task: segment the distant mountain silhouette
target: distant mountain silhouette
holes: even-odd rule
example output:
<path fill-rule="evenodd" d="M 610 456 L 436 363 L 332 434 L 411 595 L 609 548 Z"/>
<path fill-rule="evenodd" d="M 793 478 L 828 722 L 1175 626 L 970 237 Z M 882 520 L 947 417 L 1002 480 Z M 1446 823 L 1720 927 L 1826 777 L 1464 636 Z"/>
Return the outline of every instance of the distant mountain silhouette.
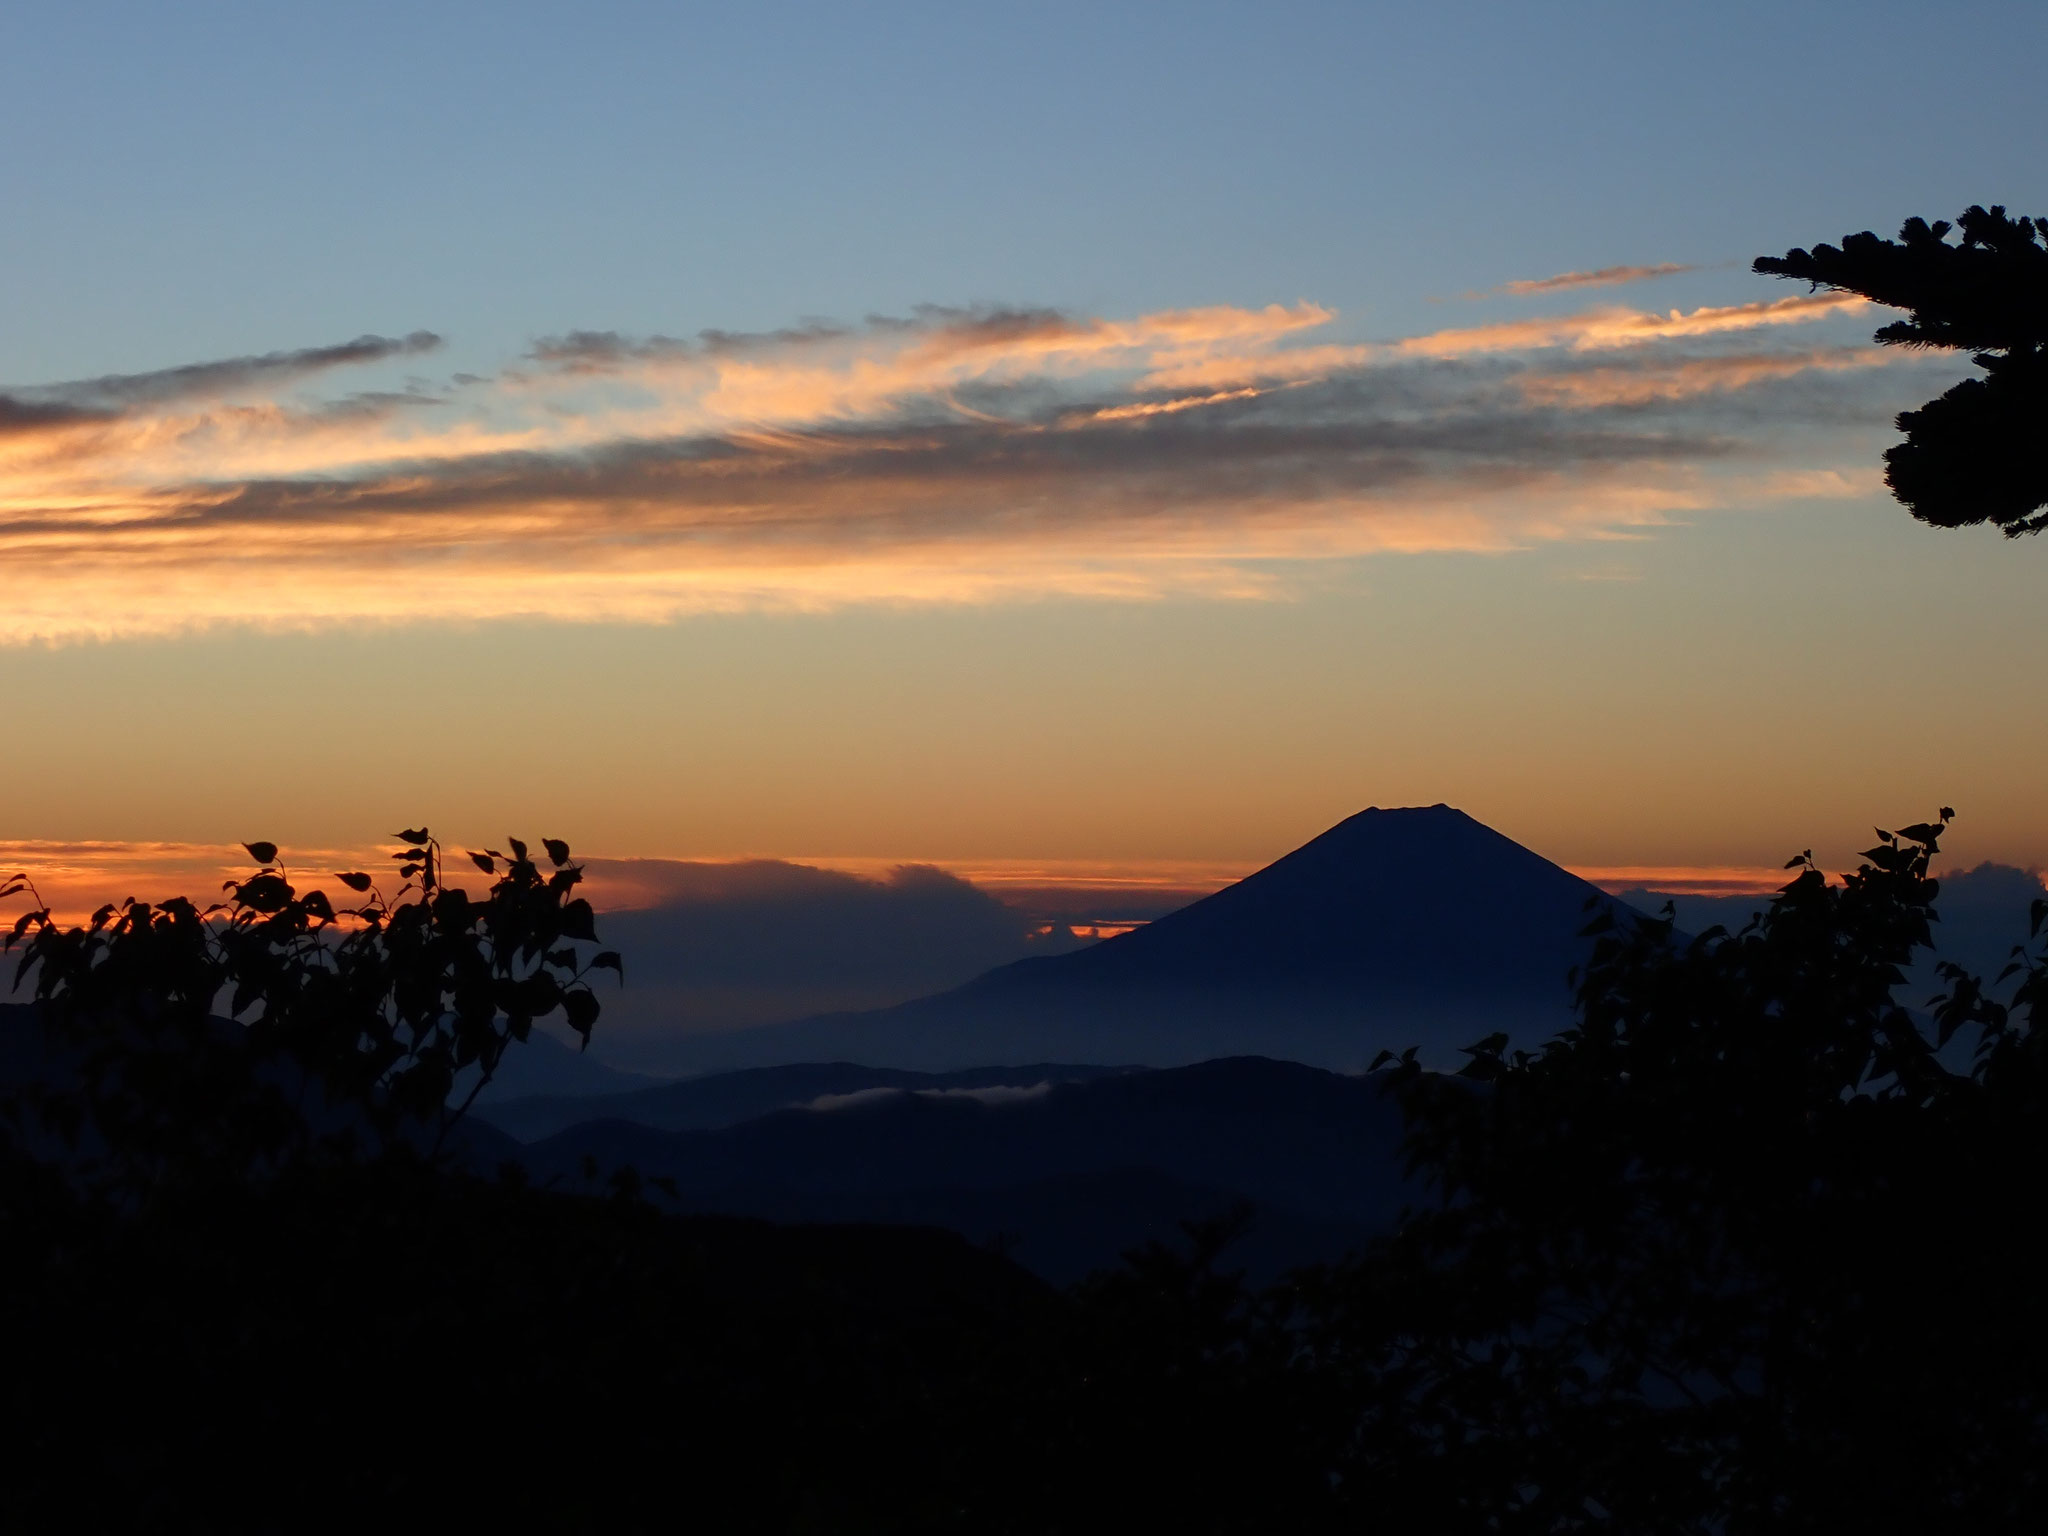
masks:
<path fill-rule="evenodd" d="M 1585 956 L 1589 901 L 1621 914 L 1633 910 L 1458 810 L 1438 806 L 1363 811 L 1239 883 L 1116 939 L 1068 955 L 1020 960 L 950 992 L 885 1009 L 677 1040 L 672 1059 L 682 1073 L 831 1059 L 934 1071 L 1025 1060 L 1124 1061 L 1167 1066 L 1238 1054 L 1259 1054 L 1343 1069 L 1363 1067 L 1380 1050 L 1420 1045 L 1427 1060 L 1448 1065 L 1462 1046 L 1498 1028 L 1532 1043 L 1570 1022 L 1569 970 Z"/>
<path fill-rule="evenodd" d="M 615 1119 L 580 1124 L 526 1148 L 521 1159 L 537 1177 L 574 1188 L 623 1166 L 673 1181 L 681 1209 L 801 1221 L 857 1221 L 944 1226 L 999 1247 L 1051 1280 L 1074 1279 L 1149 1237 L 1173 1238 L 1182 1220 L 1215 1215 L 1244 1200 L 1254 1207 L 1253 1226 L 1231 1262 L 1266 1273 L 1342 1252 L 1390 1224 L 1408 1194 L 1397 1153 L 1401 1121 L 1379 1078 L 1345 1076 L 1286 1062 L 1246 1057 L 1162 1071 L 1120 1072 L 985 1100 L 969 1093 L 868 1089 L 821 1100 L 825 1107 L 785 1110 L 717 1131 L 663 1131 Z"/>
<path fill-rule="evenodd" d="M 520 1046 L 504 1053 L 490 1083 L 476 1099 L 479 1106 L 543 1095 L 566 1099 L 616 1096 L 662 1084 L 663 1079 L 609 1066 L 587 1051 L 580 1051 L 542 1028 L 536 1028 Z M 473 1082 L 473 1075 L 458 1076 L 454 1098 L 461 1099 Z"/>

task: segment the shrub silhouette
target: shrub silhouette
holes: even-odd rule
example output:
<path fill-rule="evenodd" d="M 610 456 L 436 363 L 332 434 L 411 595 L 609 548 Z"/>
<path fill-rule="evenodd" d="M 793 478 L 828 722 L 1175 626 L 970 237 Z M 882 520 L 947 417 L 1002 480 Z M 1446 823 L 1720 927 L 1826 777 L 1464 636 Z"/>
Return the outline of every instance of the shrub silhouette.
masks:
<path fill-rule="evenodd" d="M 1886 452 L 1886 482 L 1916 518 L 1942 528 L 1993 522 L 2009 536 L 2040 532 L 2048 517 L 2048 341 L 2048 219 L 2009 218 L 2002 206 L 1972 206 L 1958 218 L 1951 244 L 1949 223 L 1909 219 L 1896 243 L 1866 232 L 1845 237 L 1840 248 L 1826 244 L 1754 260 L 1753 271 L 1859 295 L 1908 312 L 1908 318 L 1879 328 L 1874 338 L 1882 344 L 1967 350 L 1986 375 L 1963 381 L 1922 407 L 1896 418 L 1907 440 Z"/>

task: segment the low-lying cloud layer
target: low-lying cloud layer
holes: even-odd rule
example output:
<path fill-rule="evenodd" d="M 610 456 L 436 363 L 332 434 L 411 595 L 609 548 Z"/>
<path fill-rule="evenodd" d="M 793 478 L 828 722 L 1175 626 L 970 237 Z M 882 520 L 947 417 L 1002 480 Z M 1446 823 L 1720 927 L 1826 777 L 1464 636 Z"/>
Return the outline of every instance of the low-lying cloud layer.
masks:
<path fill-rule="evenodd" d="M 206 623 L 510 617 L 654 621 L 692 610 L 911 601 L 966 602 L 1032 594 L 1259 596 L 1285 590 L 1295 563 L 1387 551 L 1510 549 L 1548 540 L 1621 538 L 1702 507 L 1868 488 L 1871 475 L 1827 478 L 1846 458 L 1830 433 L 1880 420 L 1900 402 L 1871 386 L 1888 355 L 1855 343 L 1861 301 L 1809 295 L 1667 313 L 1610 305 L 1379 341 L 1328 340 L 1339 318 L 1315 303 L 1177 310 L 1118 320 L 1037 309 L 924 309 L 908 317 L 684 339 L 583 332 L 543 340 L 494 376 L 322 395 L 336 370 L 430 356 L 440 339 L 428 332 L 0 392 L 0 556 L 12 578 L 0 641 L 168 632 Z M 1521 284 L 1530 293 L 1619 281 L 1658 270 L 1614 268 Z"/>

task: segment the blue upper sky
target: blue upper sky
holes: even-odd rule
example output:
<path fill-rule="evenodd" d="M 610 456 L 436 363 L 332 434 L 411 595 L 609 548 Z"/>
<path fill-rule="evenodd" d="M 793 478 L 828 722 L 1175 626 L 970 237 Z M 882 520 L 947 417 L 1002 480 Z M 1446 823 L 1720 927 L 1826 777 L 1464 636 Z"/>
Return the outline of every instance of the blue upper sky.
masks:
<path fill-rule="evenodd" d="M 427 327 L 449 337 L 451 365 L 485 361 L 531 336 L 573 329 L 761 329 L 933 303 L 1041 303 L 1115 315 L 1183 305 L 1315 299 L 1370 335 L 1443 324 L 1428 301 L 1518 278 L 1619 263 L 1727 261 L 1980 200 L 2037 198 L 2045 189 L 2039 70 L 2048 56 L 2048 8 L 2037 4 L 1030 4 L 383 4 L 73 4 L 13 7 L 0 54 L 0 381 L 36 382 Z M 1688 303 L 1700 285 L 1669 284 L 1658 302 Z"/>

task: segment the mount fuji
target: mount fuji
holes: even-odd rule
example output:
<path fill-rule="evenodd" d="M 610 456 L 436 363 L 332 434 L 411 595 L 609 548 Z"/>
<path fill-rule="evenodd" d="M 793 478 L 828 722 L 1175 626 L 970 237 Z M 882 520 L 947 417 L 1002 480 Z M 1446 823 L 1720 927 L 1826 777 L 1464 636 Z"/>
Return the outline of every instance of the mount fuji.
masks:
<path fill-rule="evenodd" d="M 1381 1050 L 1417 1046 L 1428 1065 L 1452 1065 L 1460 1047 L 1499 1029 L 1528 1046 L 1566 1026 L 1572 1014 L 1568 974 L 1590 951 L 1582 930 L 1599 911 L 1637 917 L 1633 909 L 1457 809 L 1441 805 L 1360 811 L 1257 873 L 1142 927 L 1084 950 L 1005 965 L 953 990 L 890 1007 L 694 1037 L 678 1043 L 676 1068 L 692 1074 L 804 1062 L 855 1061 L 867 1066 L 942 1072 L 1006 1062 L 1067 1061 L 1170 1067 L 1226 1056 L 1259 1055 L 1341 1070 L 1361 1069 Z"/>

